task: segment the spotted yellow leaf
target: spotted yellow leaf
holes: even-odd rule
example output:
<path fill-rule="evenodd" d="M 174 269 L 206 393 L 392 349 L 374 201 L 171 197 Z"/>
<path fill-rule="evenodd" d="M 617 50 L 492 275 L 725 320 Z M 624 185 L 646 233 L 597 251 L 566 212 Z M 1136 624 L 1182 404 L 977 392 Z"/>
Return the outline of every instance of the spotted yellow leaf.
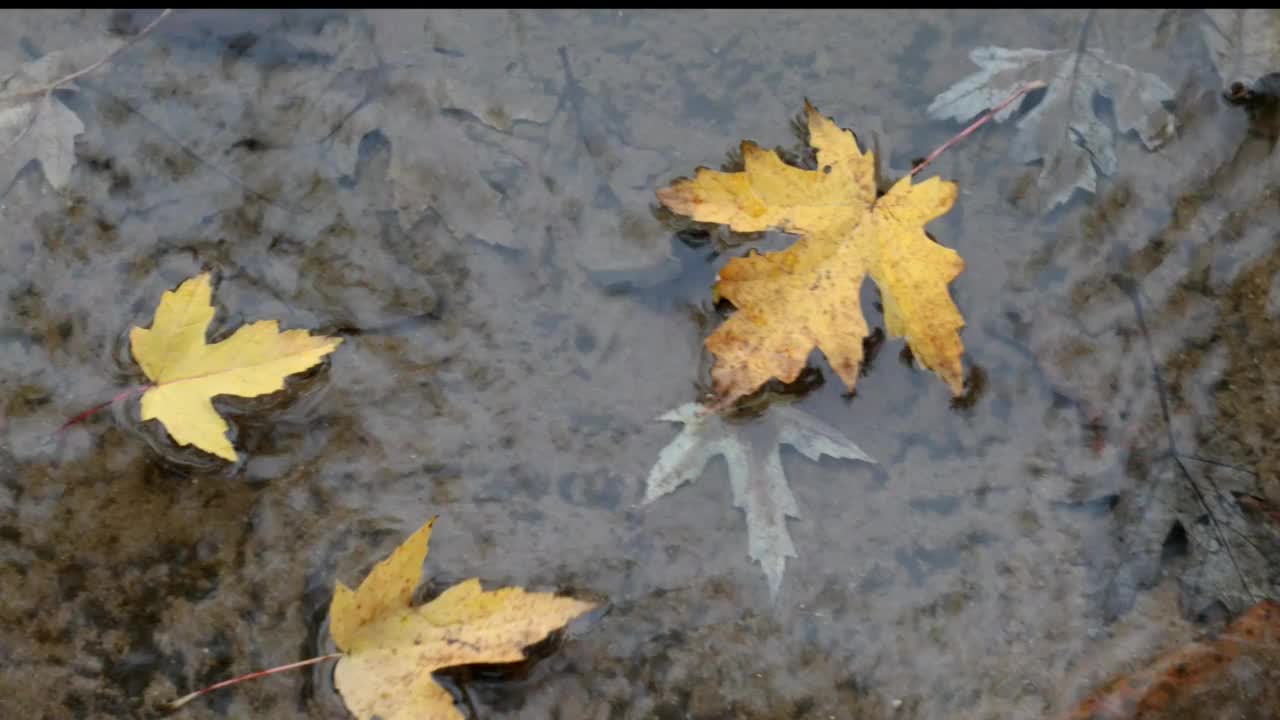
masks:
<path fill-rule="evenodd" d="M 427 604 L 410 605 L 427 554 L 434 518 L 412 535 L 387 558 L 374 567 L 355 591 L 338 582 L 330 607 L 330 633 L 343 654 L 335 671 L 335 683 L 349 709 L 361 720 L 462 720 L 464 716 L 456 709 L 452 696 L 431 677 L 436 670 L 463 665 L 512 663 L 525 659 L 524 648 L 540 641 L 575 618 L 596 607 L 592 603 L 546 593 L 531 593 L 515 586 L 485 592 L 476 578 L 453 585 Z"/>
<path fill-rule="evenodd" d="M 656 193 L 665 207 L 697 221 L 724 224 L 741 233 L 776 229 L 801 236 L 787 250 L 732 259 L 722 270 L 714 289 L 716 296 L 730 301 L 738 311 L 705 340 L 716 361 L 711 375 L 722 406 L 752 392 L 773 377 L 789 383 L 797 378 L 813 348 L 818 347 L 849 389 L 855 388 L 868 327 L 859 304 L 860 287 L 868 274 L 881 290 L 886 328 L 891 336 L 905 337 L 919 363 L 937 373 L 957 396 L 963 392 L 962 342 L 959 333 L 965 322 L 949 296 L 948 284 L 963 271 L 964 262 L 955 251 L 933 242 L 923 231 L 926 223 L 946 213 L 956 200 L 957 186 L 934 177 L 915 185 L 907 175 L 877 200 L 874 154 L 860 152 L 855 137 L 806 103 L 809 143 L 816 150 L 817 170 L 807 170 L 788 165 L 776 154 L 747 141 L 742 144 L 743 172 L 719 172 L 700 167 L 693 179 L 679 179 Z"/>
<path fill-rule="evenodd" d="M 265 320 L 242 326 L 231 337 L 213 344 L 206 343 L 206 332 L 215 312 L 211 303 L 212 287 L 208 272 L 185 281 L 175 291 L 164 292 L 150 328 L 133 327 L 130 334 L 132 354 L 152 383 L 141 397 L 141 415 L 144 420 L 158 419 L 178 444 L 194 446 L 234 463 L 238 456 L 226 436 L 227 424 L 212 405 L 212 396 L 221 395 L 252 397 L 282 390 L 284 377 L 313 367 L 340 344 L 341 338 L 311 336 L 307 330 L 279 331 L 277 321 Z"/>

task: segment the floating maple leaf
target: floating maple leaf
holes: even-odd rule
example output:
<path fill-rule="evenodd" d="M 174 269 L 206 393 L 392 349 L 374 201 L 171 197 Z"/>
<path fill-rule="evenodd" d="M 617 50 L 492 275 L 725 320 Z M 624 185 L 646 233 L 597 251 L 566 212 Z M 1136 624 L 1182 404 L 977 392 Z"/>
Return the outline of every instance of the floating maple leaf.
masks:
<path fill-rule="evenodd" d="M 211 303 L 212 287 L 208 272 L 185 281 L 177 290 L 164 292 L 151 328 L 133 327 L 130 336 L 132 354 L 154 385 L 148 387 L 141 400 L 142 419 L 159 419 L 178 444 L 191 444 L 234 463 L 238 455 L 225 436 L 228 427 L 211 403 L 213 395 L 253 397 L 282 389 L 284 377 L 310 368 L 340 345 L 342 338 L 311 336 L 307 330 L 279 331 L 276 320 L 263 320 L 239 328 L 230 338 L 208 345 L 204 339 L 215 312 Z"/>
<path fill-rule="evenodd" d="M 708 413 L 697 403 L 688 403 L 665 414 L 657 419 L 685 424 L 681 433 L 662 450 L 647 479 L 644 503 L 651 502 L 698 478 L 709 461 L 719 455 L 725 456 L 736 506 L 743 509 L 746 515 L 749 556 L 761 564 L 773 595 L 780 587 L 787 557 L 798 556 L 785 524 L 788 517 L 800 517 L 798 505 L 790 490 L 782 465 L 779 449 L 782 444 L 790 445 L 815 462 L 824 454 L 831 457 L 876 462 L 839 431 L 811 416 L 777 404 L 751 429 L 760 433 L 760 437 L 752 438 L 746 425 L 726 421 L 718 413 Z"/>
<path fill-rule="evenodd" d="M 166 704 L 166 710 L 173 711 L 204 695 L 244 681 L 337 658 L 333 682 L 350 711 L 361 720 L 463 720 L 450 693 L 433 679 L 434 671 L 467 665 L 516 663 L 525 659 L 525 648 L 538 643 L 579 616 L 597 608 L 597 604 L 548 593 L 534 593 L 515 586 L 485 591 L 475 577 L 455 584 L 424 605 L 411 604 L 420 581 L 435 518 L 431 519 L 372 569 L 355 591 L 338 581 L 329 607 L 330 633 L 340 652 L 321 656 L 244 675 L 211 685 Z"/>
<path fill-rule="evenodd" d="M 531 593 L 515 586 L 485 592 L 475 577 L 454 585 L 425 605 L 411 605 L 427 553 L 434 518 L 410 537 L 387 558 L 374 567 L 355 591 L 339 582 L 330 605 L 330 632 L 342 653 L 333 679 L 349 709 L 359 718 L 462 720 L 449 692 L 431 678 L 434 671 L 455 666 L 517 662 L 524 659 L 524 648 L 540 641 L 575 618 L 597 607 L 592 603 L 546 593 Z"/>
<path fill-rule="evenodd" d="M 1096 192 L 1097 173 L 1109 176 L 1116 172 L 1115 133 L 1094 111 L 1095 94 L 1110 99 L 1117 128 L 1123 133 L 1134 129 L 1148 149 L 1160 147 L 1175 130 L 1174 118 L 1162 105 L 1173 98 L 1173 90 L 1157 76 L 1116 62 L 1099 49 L 1066 50 L 1010 49 L 992 46 L 973 49 L 969 58 L 981 68 L 936 97 L 927 109 L 930 116 L 965 121 L 996 105 L 1000 100 L 1031 81 L 1043 81 L 1048 86 L 1042 101 L 1019 121 L 1010 153 L 1021 163 L 1045 159 L 1037 184 L 1046 197 L 1048 210 L 1068 200 L 1076 187 L 1090 193 Z M 997 123 L 1011 117 L 1016 108 L 1011 106 L 993 116 Z"/>
<path fill-rule="evenodd" d="M 1256 90 L 1259 79 L 1273 73 L 1280 73 L 1280 9 L 1205 9 L 1205 20 L 1201 25 L 1201 32 L 1219 76 L 1228 86 L 1238 83 L 1245 91 Z"/>
<path fill-rule="evenodd" d="M 910 175 L 899 180 L 883 197 L 876 197 L 874 156 L 860 151 L 855 136 L 805 103 L 810 143 L 816 151 L 819 170 L 808 171 L 787 164 L 776 154 L 747 141 L 741 145 L 745 171 L 728 173 L 699 168 L 694 179 L 679 179 L 656 193 L 664 206 L 698 221 L 725 224 L 737 232 L 756 232 L 776 228 L 802 236 L 785 251 L 732 259 L 720 273 L 714 291 L 734 304 L 738 311 L 706 339 L 706 347 L 718 358 L 711 372 L 721 407 L 754 391 L 771 378 L 794 382 L 815 347 L 821 348 L 847 388 L 854 389 L 863 355 L 862 344 L 869 331 L 858 301 L 863 279 L 869 274 L 880 289 L 888 333 L 906 338 L 917 359 L 944 379 L 955 395 L 963 394 L 962 343 L 958 333 L 964 322 L 946 286 L 963 270 L 964 262 L 956 252 L 927 238 L 923 226 L 952 208 L 957 185 L 934 178 L 913 185 Z"/>

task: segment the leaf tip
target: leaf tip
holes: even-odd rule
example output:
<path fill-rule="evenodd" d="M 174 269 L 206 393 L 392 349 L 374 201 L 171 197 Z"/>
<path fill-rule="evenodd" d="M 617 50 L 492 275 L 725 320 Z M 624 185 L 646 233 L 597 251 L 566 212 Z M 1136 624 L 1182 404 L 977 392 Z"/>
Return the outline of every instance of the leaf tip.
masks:
<path fill-rule="evenodd" d="M 187 292 L 204 294 L 207 290 L 210 299 L 212 294 L 212 273 L 208 271 L 204 271 L 186 280 L 177 287 L 175 294 L 182 293 L 185 289 L 190 288 Z"/>

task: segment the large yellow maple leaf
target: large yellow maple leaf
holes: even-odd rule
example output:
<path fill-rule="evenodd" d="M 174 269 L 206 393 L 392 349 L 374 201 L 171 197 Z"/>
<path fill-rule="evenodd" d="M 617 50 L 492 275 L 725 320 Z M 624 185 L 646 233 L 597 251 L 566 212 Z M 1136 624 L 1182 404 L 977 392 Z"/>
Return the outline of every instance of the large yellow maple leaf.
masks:
<path fill-rule="evenodd" d="M 132 327 L 130 335 L 132 354 L 152 382 L 141 398 L 141 415 L 144 420 L 159 419 L 178 444 L 190 444 L 234 463 L 238 456 L 225 434 L 229 427 L 211 404 L 213 395 L 252 397 L 282 390 L 285 376 L 311 368 L 341 343 L 341 338 L 311 336 L 307 330 L 279 331 L 277 321 L 264 320 L 240 327 L 231 337 L 211 345 L 205 342 L 207 329 L 214 316 L 210 275 L 205 273 L 183 282 L 175 291 L 164 292 L 150 328 Z"/>
<path fill-rule="evenodd" d="M 664 206 L 698 221 L 725 224 L 739 233 L 776 229 L 801 236 L 787 250 L 732 259 L 721 271 L 713 292 L 733 303 L 738 311 L 706 339 L 706 347 L 717 357 L 711 375 L 722 406 L 752 392 L 772 378 L 794 382 L 813 348 L 818 347 L 849 389 L 856 384 L 868 327 L 858 301 L 863 278 L 869 274 L 881 291 L 888 334 L 905 337 L 917 360 L 943 378 L 956 396 L 963 393 L 962 343 L 958 332 L 965 324 L 946 287 L 965 267 L 959 254 L 928 239 L 923 226 L 951 209 L 957 193 L 956 184 L 935 178 L 913 185 L 910 175 L 901 179 L 881 198 L 876 198 L 874 154 L 860 152 L 853 132 L 841 129 L 806 102 L 809 143 L 816 150 L 818 169 L 810 171 L 785 164 L 777 154 L 743 141 L 744 172 L 719 172 L 700 167 L 693 179 L 679 179 L 656 193 Z"/>
<path fill-rule="evenodd" d="M 361 720 L 463 720 L 449 692 L 432 679 L 433 671 L 462 665 L 511 663 L 525 659 L 524 647 L 538 643 L 573 619 L 597 607 L 592 603 L 546 593 L 531 593 L 515 586 L 486 592 L 475 578 L 453 585 L 429 603 L 412 607 L 411 601 L 422 572 L 434 519 L 430 520 L 373 569 L 355 591 L 338 582 L 330 607 L 330 633 L 343 654 L 335 671 L 335 683 L 349 709 Z"/>

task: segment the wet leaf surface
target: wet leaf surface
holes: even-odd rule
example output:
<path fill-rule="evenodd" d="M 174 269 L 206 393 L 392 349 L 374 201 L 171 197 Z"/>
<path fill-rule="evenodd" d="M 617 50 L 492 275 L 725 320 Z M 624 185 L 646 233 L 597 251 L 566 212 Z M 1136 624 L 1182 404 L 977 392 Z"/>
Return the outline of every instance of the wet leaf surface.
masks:
<path fill-rule="evenodd" d="M 305 330 L 279 331 L 277 321 L 264 320 L 240 327 L 227 339 L 214 343 L 205 342 L 214 313 L 212 279 L 207 272 L 183 282 L 176 290 L 163 293 L 150 328 L 133 327 L 130 332 L 130 351 L 151 382 L 142 393 L 140 401 L 142 420 L 158 419 L 178 444 L 194 446 L 235 463 L 238 454 L 224 436 L 229 427 L 212 406 L 213 396 L 257 397 L 284 389 L 284 377 L 310 369 L 336 349 L 343 339 L 312 336 Z"/>
<path fill-rule="evenodd" d="M 525 649 L 538 643 L 580 615 L 596 608 L 595 604 L 549 593 L 529 592 L 516 586 L 484 591 L 477 577 L 455 584 L 425 604 L 412 604 L 426 555 L 434 518 L 375 566 L 355 590 L 339 582 L 329 609 L 330 633 L 343 656 L 338 659 L 334 681 L 348 708 L 359 718 L 462 720 L 451 694 L 434 680 L 435 671 L 466 665 L 515 663 L 525 659 Z"/>
<path fill-rule="evenodd" d="M 905 337 L 915 358 L 945 381 L 956 396 L 963 394 L 962 343 L 959 333 L 965 322 L 948 293 L 948 285 L 963 271 L 964 262 L 954 250 L 939 245 L 925 234 L 924 226 L 950 210 L 958 193 L 956 185 L 933 176 L 916 184 L 907 175 L 877 198 L 875 156 L 857 144 L 855 136 L 806 102 L 805 126 L 817 167 L 802 169 L 748 141 L 742 144 L 743 171 L 723 172 L 700 168 L 692 179 L 680 179 L 657 191 L 663 206 L 696 221 L 721 224 L 741 233 L 778 229 L 799 236 L 785 251 L 735 257 L 718 273 L 713 297 L 730 301 L 738 310 L 706 339 L 707 348 L 717 357 L 712 372 L 718 407 L 726 407 L 774 378 L 790 384 L 798 378 L 812 349 L 819 348 L 849 390 L 855 387 L 863 359 L 863 344 L 870 333 L 859 300 L 863 279 L 871 278 L 881 293 L 889 337 Z"/>

